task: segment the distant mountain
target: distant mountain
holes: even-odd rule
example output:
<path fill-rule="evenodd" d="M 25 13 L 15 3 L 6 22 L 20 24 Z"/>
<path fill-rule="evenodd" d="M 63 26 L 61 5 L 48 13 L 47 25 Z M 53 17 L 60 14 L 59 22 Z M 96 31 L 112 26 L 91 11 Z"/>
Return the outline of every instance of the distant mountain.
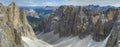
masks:
<path fill-rule="evenodd" d="M 31 9 L 27 11 L 27 16 L 30 16 L 36 18 L 40 18 L 39 14 L 35 11 L 35 10 Z"/>
<path fill-rule="evenodd" d="M 95 10 L 99 10 L 104 11 L 110 8 L 118 8 L 114 6 L 105 6 L 93 5 L 87 5 L 89 6 L 84 6 L 85 8 Z"/>
<path fill-rule="evenodd" d="M 27 18 L 30 24 L 33 28 L 40 22 L 42 18 L 46 16 L 50 16 L 51 13 L 56 9 L 57 9 L 57 6 L 42 6 L 30 7 L 26 6 L 28 7 L 20 7 L 18 8 L 23 9 L 24 8 L 27 12 Z"/>
<path fill-rule="evenodd" d="M 31 6 L 27 7 L 29 6 L 25 7 L 19 7 L 21 10 L 23 8 L 27 10 L 33 9 L 35 11 L 39 14 L 43 16 L 45 16 L 47 14 L 51 14 L 53 11 L 54 10 L 58 8 L 58 6 L 39 6 L 31 7 L 33 6 L 29 7 Z"/>
<path fill-rule="evenodd" d="M 54 10 L 58 8 L 60 6 L 42 6 L 44 7 L 40 7 L 46 10 Z"/>
<path fill-rule="evenodd" d="M 29 10 L 33 10 L 37 13 L 38 13 L 39 16 L 48 16 L 48 14 L 50 14 L 58 8 L 60 6 L 33 6 L 35 7 L 31 6 L 26 6 L 22 7 L 18 7 L 21 9 L 23 8 L 29 11 Z M 93 10 L 104 11 L 110 8 L 118 8 L 114 6 L 105 6 L 93 5 L 89 5 L 87 6 L 76 6 L 77 7 L 84 7 L 84 8 Z M 74 6 L 74 7 L 75 7 L 75 6 Z"/>

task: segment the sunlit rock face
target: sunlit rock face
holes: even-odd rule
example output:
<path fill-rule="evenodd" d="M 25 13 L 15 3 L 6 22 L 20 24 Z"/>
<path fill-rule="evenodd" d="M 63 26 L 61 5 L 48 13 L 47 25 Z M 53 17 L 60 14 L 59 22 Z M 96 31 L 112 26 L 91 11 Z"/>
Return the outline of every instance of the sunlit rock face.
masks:
<path fill-rule="evenodd" d="M 89 9 L 87 9 L 83 7 L 66 6 L 65 6 L 62 6 L 60 7 L 54 11 L 52 15 L 44 18 L 40 23 L 35 29 L 35 31 L 40 32 L 38 31 L 43 32 L 54 32 L 54 34 L 59 34 L 59 37 L 63 37 L 74 36 L 79 36 L 80 39 L 83 39 L 89 35 L 92 35 L 93 36 L 92 39 L 97 42 L 100 42 L 106 39 L 106 37 L 110 34 L 111 30 L 113 30 L 113 26 L 115 25 L 119 13 L 118 9 L 115 9 L 111 8 L 105 11 L 97 11 Z M 117 44 L 114 44 L 117 42 L 114 42 L 118 40 L 116 40 L 117 38 L 116 36 L 114 39 L 110 37 L 109 39 L 110 40 L 106 40 L 111 42 L 108 42 L 106 46 L 107 47 L 109 47 L 110 46 L 112 47 Z M 111 33 L 113 35 L 111 35 L 112 37 L 116 34 Z M 120 32 L 118 31 L 117 31 L 115 32 Z M 115 35 L 118 36 L 118 34 Z M 114 41 L 109 41 L 112 40 Z"/>
<path fill-rule="evenodd" d="M 26 18 L 26 14 L 25 10 L 19 10 L 17 6 L 13 1 L 8 7 L 7 5 L 7 7 L 2 5 L 1 3 L 0 6 L 0 47 L 25 47 L 23 45 L 23 41 L 21 40 L 21 36 L 25 36 L 29 38 L 35 38 L 35 36 L 31 27 L 28 23 Z"/>

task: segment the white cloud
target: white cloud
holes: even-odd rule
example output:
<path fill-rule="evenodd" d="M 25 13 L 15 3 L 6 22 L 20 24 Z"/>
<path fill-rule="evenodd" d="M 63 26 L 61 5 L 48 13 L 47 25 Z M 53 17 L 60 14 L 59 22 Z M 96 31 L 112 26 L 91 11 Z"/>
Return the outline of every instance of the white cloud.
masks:
<path fill-rule="evenodd" d="M 58 3 L 54 2 L 45 2 L 40 5 L 51 6 L 58 6 Z"/>
<path fill-rule="evenodd" d="M 115 0 L 117 1 L 113 0 L 66 0 L 68 1 L 64 4 L 69 5 L 79 5 L 77 6 L 81 5 L 82 6 L 92 4 L 103 6 L 108 6 L 106 5 L 115 6 L 120 6 L 120 0 Z"/>
<path fill-rule="evenodd" d="M 120 6 L 120 0 L 3 0 L 5 1 L 1 0 L 0 1 L 0 2 L 5 3 L 3 4 L 7 5 L 11 2 L 14 1 L 15 2 L 20 6 L 54 6 L 67 5 L 75 5 L 80 6 L 81 5 L 82 6 L 92 4 L 104 6 L 110 5 L 113 6 Z"/>
<path fill-rule="evenodd" d="M 113 6 L 115 6 L 120 7 L 120 2 L 118 3 L 110 4 Z"/>

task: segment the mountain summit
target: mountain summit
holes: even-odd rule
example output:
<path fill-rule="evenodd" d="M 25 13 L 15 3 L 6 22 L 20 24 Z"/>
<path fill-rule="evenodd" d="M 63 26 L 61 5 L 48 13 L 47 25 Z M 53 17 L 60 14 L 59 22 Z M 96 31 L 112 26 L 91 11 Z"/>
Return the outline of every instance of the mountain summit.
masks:
<path fill-rule="evenodd" d="M 26 11 L 24 10 L 19 10 L 17 6 L 13 1 L 9 6 L 5 7 L 7 6 L 0 5 L 0 47 L 23 47 L 24 45 L 23 44 L 23 40 L 22 42 L 21 36 L 25 36 L 29 38 L 36 38 L 33 31 L 31 27 L 28 23 L 26 17 Z"/>

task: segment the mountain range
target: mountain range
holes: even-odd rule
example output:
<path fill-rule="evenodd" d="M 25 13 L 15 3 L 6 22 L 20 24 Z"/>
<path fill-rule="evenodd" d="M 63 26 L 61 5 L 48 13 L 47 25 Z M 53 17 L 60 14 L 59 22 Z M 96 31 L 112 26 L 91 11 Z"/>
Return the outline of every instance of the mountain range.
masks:
<path fill-rule="evenodd" d="M 98 5 L 80 6 L 65 6 L 67 5 L 59 6 L 60 7 L 56 6 L 34 7 L 18 7 L 16 3 L 14 2 L 13 1 L 10 5 L 6 6 L 0 3 L 0 47 L 120 47 L 120 8 L 111 6 L 105 6 L 101 7 Z M 49 14 L 46 16 L 44 15 Z M 36 26 L 33 26 L 34 25 Z"/>

